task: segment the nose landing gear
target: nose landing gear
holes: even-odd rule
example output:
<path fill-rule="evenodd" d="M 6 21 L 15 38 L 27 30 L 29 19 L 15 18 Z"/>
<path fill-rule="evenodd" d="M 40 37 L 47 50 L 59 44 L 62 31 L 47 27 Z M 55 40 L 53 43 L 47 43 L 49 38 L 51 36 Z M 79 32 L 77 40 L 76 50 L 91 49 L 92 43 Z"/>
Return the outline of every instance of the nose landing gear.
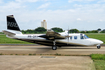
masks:
<path fill-rule="evenodd" d="M 102 47 L 99 45 L 97 45 L 97 49 L 100 49 Z"/>

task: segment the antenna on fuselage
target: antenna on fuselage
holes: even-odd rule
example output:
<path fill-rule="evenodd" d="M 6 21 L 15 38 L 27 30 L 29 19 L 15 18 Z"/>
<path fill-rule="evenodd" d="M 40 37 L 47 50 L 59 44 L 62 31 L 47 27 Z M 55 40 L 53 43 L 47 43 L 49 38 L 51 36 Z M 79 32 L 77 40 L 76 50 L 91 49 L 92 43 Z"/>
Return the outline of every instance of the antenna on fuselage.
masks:
<path fill-rule="evenodd" d="M 68 27 L 68 37 L 69 35 L 69 25 Z"/>

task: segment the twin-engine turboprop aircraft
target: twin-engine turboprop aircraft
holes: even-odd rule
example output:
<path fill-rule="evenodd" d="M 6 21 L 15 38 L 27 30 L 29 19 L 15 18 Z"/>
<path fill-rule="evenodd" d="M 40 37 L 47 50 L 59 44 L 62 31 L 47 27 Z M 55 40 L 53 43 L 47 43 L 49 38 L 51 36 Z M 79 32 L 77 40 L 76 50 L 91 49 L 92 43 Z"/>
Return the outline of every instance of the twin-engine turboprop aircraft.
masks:
<path fill-rule="evenodd" d="M 98 50 L 99 49 L 101 48 L 100 44 L 104 43 L 103 42 L 99 40 L 90 38 L 85 35 L 86 34 L 79 33 L 75 33 L 71 34 L 73 33 L 68 34 L 68 31 L 63 32 L 61 33 L 57 33 L 51 30 L 49 30 L 45 33 L 47 34 L 32 34 L 28 35 L 26 34 L 22 34 L 18 25 L 13 15 L 9 15 L 8 17 L 7 15 L 7 30 L 3 30 L 3 33 L 6 34 L 7 37 L 15 39 L 29 42 L 39 44 L 48 46 L 52 46 L 52 50 L 56 50 L 58 48 L 56 47 L 67 46 L 88 46 L 97 45 Z"/>

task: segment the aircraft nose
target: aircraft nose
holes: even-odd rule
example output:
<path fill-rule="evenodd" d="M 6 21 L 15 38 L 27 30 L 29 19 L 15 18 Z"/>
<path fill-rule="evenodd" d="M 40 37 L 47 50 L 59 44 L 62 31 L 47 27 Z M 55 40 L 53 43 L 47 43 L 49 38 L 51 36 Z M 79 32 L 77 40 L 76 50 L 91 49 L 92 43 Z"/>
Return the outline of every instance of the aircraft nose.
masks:
<path fill-rule="evenodd" d="M 103 44 L 103 41 L 99 41 L 100 44 Z"/>
<path fill-rule="evenodd" d="M 103 44 L 103 41 L 99 40 L 97 40 L 95 41 L 99 44 Z"/>
<path fill-rule="evenodd" d="M 91 39 L 91 43 L 96 44 L 103 44 L 103 41 L 95 39 Z"/>

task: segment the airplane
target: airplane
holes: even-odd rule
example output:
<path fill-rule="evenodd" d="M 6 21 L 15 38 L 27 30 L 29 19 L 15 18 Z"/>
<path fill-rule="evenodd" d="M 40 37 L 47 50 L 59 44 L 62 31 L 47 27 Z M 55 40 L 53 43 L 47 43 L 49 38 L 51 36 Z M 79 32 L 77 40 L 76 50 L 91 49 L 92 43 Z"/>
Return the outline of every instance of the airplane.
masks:
<path fill-rule="evenodd" d="M 52 50 L 57 50 L 57 47 L 68 46 L 84 46 L 82 47 L 87 46 L 89 46 L 96 45 L 98 50 L 99 49 L 101 48 L 101 44 L 104 43 L 100 40 L 95 39 L 91 38 L 90 38 L 84 34 L 80 33 L 68 33 L 68 31 L 63 32 L 59 33 L 52 31 L 54 30 L 49 30 L 45 33 L 47 34 L 22 34 L 22 33 L 13 15 L 8 15 L 7 18 L 7 30 L 3 30 L 3 33 L 6 34 L 7 37 L 10 38 L 19 40 L 24 41 L 25 41 L 37 44 L 49 46 L 52 46 Z"/>

